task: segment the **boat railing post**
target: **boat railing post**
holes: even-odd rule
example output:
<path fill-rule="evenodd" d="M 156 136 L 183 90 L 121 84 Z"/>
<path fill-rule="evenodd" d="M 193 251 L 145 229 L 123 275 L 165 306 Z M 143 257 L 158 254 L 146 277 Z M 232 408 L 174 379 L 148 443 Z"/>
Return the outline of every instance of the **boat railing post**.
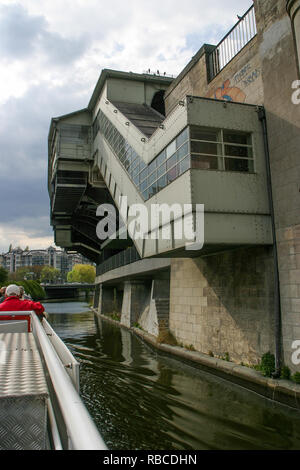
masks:
<path fill-rule="evenodd" d="M 94 423 L 72 383 L 71 379 L 65 370 L 54 348 L 48 338 L 36 314 L 33 311 L 31 314 L 33 330 L 35 336 L 40 346 L 53 386 L 68 433 L 70 437 L 72 445 L 72 449 L 77 450 L 108 450 Z"/>

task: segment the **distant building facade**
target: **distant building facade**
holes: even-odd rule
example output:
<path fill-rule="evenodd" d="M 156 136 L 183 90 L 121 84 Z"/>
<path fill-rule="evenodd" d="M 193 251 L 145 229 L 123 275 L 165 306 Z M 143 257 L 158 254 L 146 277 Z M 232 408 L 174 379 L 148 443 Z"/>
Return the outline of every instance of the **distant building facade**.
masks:
<path fill-rule="evenodd" d="M 16 248 L 6 253 L 0 254 L 0 265 L 10 273 L 15 272 L 20 268 L 34 266 L 50 266 L 59 270 L 64 275 L 65 275 L 72 270 L 75 264 L 91 264 L 91 261 L 86 258 L 82 255 L 76 252 L 68 252 L 64 250 L 60 250 L 50 246 L 49 248 L 42 250 L 23 250 L 20 248 Z"/>

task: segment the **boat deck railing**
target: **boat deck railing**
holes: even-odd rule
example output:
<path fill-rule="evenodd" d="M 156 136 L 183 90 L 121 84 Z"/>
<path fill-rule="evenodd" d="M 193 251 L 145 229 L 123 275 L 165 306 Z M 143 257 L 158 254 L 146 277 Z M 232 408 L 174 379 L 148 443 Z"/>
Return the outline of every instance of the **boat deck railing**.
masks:
<path fill-rule="evenodd" d="M 40 356 L 43 367 L 49 394 L 47 401 L 47 425 L 50 437 L 51 447 L 57 450 L 63 449 L 78 450 L 106 450 L 107 448 L 97 428 L 79 395 L 79 364 L 62 341 L 56 334 L 44 317 L 41 321 L 34 312 L 26 312 L 0 312 L 0 332 L 8 333 L 10 326 L 15 335 L 21 335 L 19 322 L 23 322 L 24 332 L 33 334 Z M 5 358 L 4 343 L 0 341 L 0 357 Z"/>

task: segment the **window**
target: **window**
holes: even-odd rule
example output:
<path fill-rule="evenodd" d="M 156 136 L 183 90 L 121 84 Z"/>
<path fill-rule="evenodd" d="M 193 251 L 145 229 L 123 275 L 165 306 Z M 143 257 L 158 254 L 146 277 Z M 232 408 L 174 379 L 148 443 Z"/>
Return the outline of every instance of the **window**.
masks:
<path fill-rule="evenodd" d="M 189 133 L 187 127 L 164 149 L 147 165 L 106 117 L 102 111 L 100 110 L 94 123 L 95 132 L 99 130 L 108 142 L 116 155 L 145 200 L 152 196 L 187 170 L 190 166 L 189 147 L 188 141 Z M 105 165 L 102 171 L 106 170 Z"/>
<path fill-rule="evenodd" d="M 145 200 L 152 196 L 169 184 L 186 171 L 191 168 L 202 170 L 226 171 L 247 173 L 255 171 L 253 143 L 251 133 L 225 129 L 217 129 L 194 126 L 185 129 L 177 136 L 147 165 L 102 112 L 100 110 L 97 120 L 101 132 L 110 145 Z M 94 128 L 97 129 L 96 122 Z"/>
<path fill-rule="evenodd" d="M 210 170 L 236 171 L 241 172 L 254 172 L 254 160 L 252 142 L 252 137 L 250 133 L 219 129 L 209 129 L 193 126 L 192 125 L 190 130 L 191 142 L 191 164 L 192 168 Z"/>
<path fill-rule="evenodd" d="M 174 166 L 177 162 L 177 155 L 175 152 L 167 161 L 167 168 L 168 170 Z"/>

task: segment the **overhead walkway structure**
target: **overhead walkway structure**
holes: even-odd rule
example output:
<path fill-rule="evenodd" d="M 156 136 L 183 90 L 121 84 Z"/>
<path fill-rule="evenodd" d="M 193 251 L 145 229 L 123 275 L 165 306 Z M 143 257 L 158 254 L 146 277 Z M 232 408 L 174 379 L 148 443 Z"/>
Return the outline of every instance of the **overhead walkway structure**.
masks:
<path fill-rule="evenodd" d="M 173 80 L 169 78 L 144 74 L 136 74 L 104 70 L 99 79 L 87 109 L 52 119 L 49 134 L 49 191 L 51 203 L 51 220 L 54 228 L 56 244 L 67 249 L 76 250 L 108 269 L 117 264 L 113 260 L 118 259 L 121 265 L 146 258 L 186 257 L 203 255 L 244 246 L 269 245 L 273 243 L 272 236 L 263 128 L 259 118 L 260 108 L 252 105 L 221 101 L 194 96 L 188 96 L 177 104 L 168 115 L 164 117 L 163 94 Z M 149 222 L 147 231 L 137 238 L 137 226 L 133 229 L 135 216 L 127 217 L 132 204 L 141 204 L 150 216 L 152 204 L 166 204 L 170 207 L 175 204 L 192 208 L 191 216 L 184 220 L 184 214 L 170 211 L 170 219 L 159 218 L 155 224 Z M 187 219 L 192 232 L 196 233 L 197 225 L 196 209 L 198 204 L 204 204 L 204 243 L 200 250 L 187 250 L 186 246 L 191 244 L 191 239 L 184 234 L 178 239 L 177 227 Z M 101 217 L 97 216 L 97 206 L 110 202 L 116 209 L 119 219 L 116 229 L 111 238 L 99 238 L 96 229 Z M 131 256 L 125 256 L 129 249 Z M 124 207 L 124 195 L 127 199 Z"/>

